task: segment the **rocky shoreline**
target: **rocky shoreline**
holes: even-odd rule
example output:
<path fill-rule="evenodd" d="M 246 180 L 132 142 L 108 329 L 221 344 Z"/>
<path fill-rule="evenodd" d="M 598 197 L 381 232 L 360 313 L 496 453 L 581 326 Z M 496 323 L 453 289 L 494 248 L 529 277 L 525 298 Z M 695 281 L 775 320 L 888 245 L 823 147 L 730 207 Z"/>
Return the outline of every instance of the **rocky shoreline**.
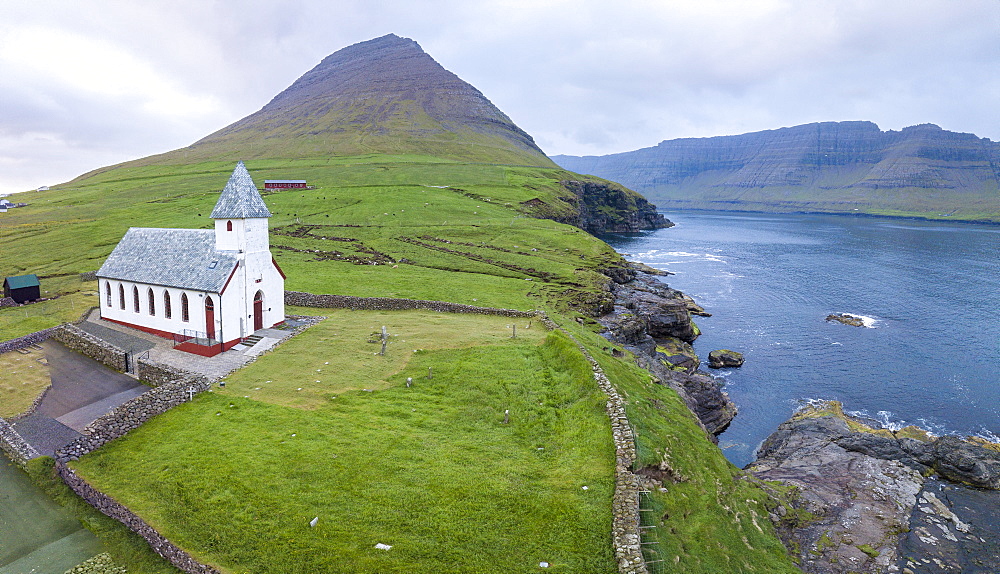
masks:
<path fill-rule="evenodd" d="M 711 316 L 691 298 L 658 280 L 656 275 L 667 275 L 641 264 L 632 264 L 631 273 L 614 273 L 611 290 L 614 298 L 612 311 L 596 318 L 607 329 L 601 334 L 612 343 L 620 345 L 636 355 L 638 365 L 651 372 L 659 383 L 669 386 L 677 392 L 713 439 L 727 428 L 737 413 L 736 406 L 722 390 L 722 383 L 706 372 L 699 370 L 701 364 L 691 345 L 701 333 L 691 315 Z"/>

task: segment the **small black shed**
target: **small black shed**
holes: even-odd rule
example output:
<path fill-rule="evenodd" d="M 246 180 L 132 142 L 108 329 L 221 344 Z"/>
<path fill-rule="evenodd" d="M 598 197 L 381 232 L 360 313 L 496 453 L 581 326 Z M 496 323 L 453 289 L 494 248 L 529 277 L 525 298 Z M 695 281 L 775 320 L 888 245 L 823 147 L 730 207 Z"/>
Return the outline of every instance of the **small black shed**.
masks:
<path fill-rule="evenodd" d="M 40 298 L 40 284 L 37 275 L 33 274 L 28 275 L 8 277 L 4 279 L 3 287 L 4 293 L 4 297 L 9 297 L 18 303 L 36 300 Z"/>

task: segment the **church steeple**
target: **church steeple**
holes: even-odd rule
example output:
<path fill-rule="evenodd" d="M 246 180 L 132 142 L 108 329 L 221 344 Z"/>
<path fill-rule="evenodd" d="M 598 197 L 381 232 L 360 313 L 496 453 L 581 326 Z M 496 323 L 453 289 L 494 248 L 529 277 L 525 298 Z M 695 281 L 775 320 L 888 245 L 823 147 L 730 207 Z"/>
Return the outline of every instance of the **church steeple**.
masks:
<path fill-rule="evenodd" d="M 210 216 L 215 221 L 216 241 L 216 249 L 222 251 L 233 251 L 244 253 L 268 252 L 268 219 L 272 215 L 265 204 L 244 164 L 240 160 L 221 194 Z"/>
<path fill-rule="evenodd" d="M 272 215 L 267 208 L 243 162 L 239 161 L 230 178 L 222 192 L 217 203 L 210 216 L 213 219 L 229 219 L 268 218 Z"/>

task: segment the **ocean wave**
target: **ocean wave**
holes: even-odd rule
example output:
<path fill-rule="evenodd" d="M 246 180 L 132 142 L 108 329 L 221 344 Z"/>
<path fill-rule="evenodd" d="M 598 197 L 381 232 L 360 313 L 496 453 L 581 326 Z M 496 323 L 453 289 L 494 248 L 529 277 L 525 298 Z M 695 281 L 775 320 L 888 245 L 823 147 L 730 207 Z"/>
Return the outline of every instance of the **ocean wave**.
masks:
<path fill-rule="evenodd" d="M 705 261 L 726 263 L 725 259 L 720 255 L 709 253 L 696 253 L 681 251 L 672 251 L 663 253 L 663 255 L 674 257 L 695 258 L 699 258 Z"/>

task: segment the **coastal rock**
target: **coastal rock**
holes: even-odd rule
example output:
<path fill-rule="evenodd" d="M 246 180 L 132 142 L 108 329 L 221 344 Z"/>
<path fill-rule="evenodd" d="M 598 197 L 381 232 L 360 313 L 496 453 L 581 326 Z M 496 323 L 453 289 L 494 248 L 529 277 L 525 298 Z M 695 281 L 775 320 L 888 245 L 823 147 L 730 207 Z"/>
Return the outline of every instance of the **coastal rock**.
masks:
<path fill-rule="evenodd" d="M 779 518 L 779 533 L 788 548 L 795 548 L 805 572 L 828 573 L 851 572 L 898 572 L 907 567 L 912 572 L 994 572 L 981 565 L 998 563 L 994 550 L 1000 547 L 1000 528 L 992 526 L 1000 492 L 965 488 L 956 483 L 945 487 L 933 475 L 981 489 L 997 488 L 1000 457 L 995 444 L 985 446 L 951 436 L 936 438 L 914 426 L 895 431 L 869 427 L 861 420 L 844 414 L 839 402 L 817 402 L 802 408 L 762 443 L 757 460 L 746 469 L 761 480 L 777 480 L 800 489 L 795 505 L 812 516 L 809 520 L 792 525 Z M 952 508 L 951 500 L 990 500 L 979 509 L 970 504 Z"/>
<path fill-rule="evenodd" d="M 737 414 L 737 407 L 722 389 L 722 383 L 710 375 L 702 372 L 676 373 L 671 377 L 672 381 L 680 383 L 687 395 L 693 399 L 695 405 L 693 411 L 710 434 L 717 435 L 725 431 Z"/>
<path fill-rule="evenodd" d="M 744 358 L 741 353 L 734 351 L 724 349 L 711 351 L 709 355 L 709 367 L 717 369 L 721 368 L 740 367 L 744 362 Z"/>
<path fill-rule="evenodd" d="M 809 573 L 886 572 L 897 563 L 899 534 L 907 530 L 910 515 L 925 480 L 921 473 L 897 461 L 880 459 L 843 448 L 835 440 L 853 433 L 839 408 L 829 411 L 812 408 L 801 411 L 793 419 L 782 424 L 760 447 L 758 460 L 747 468 L 759 479 L 780 481 L 799 489 L 798 507 L 811 515 L 812 519 L 795 528 L 778 528 L 787 548 L 796 549 L 802 570 Z"/>
<path fill-rule="evenodd" d="M 639 194 L 617 183 L 597 181 L 562 181 L 562 185 L 569 195 L 559 198 L 575 207 L 573 216 L 557 216 L 548 218 L 579 227 L 593 234 L 623 232 L 633 232 L 672 227 L 674 224 L 657 211 L 656 207 Z"/>
<path fill-rule="evenodd" d="M 934 458 L 933 463 L 935 471 L 943 477 L 947 479 L 980 488 L 993 489 L 1000 489 L 1000 452 L 964 441 L 954 436 L 944 436 L 937 439 L 933 445 Z"/>
<path fill-rule="evenodd" d="M 656 352 L 657 356 L 661 363 L 673 370 L 682 371 L 688 373 L 692 373 L 698 369 L 700 365 L 700 360 L 691 345 L 679 339 L 670 337 L 670 338 L 657 340 Z"/>

